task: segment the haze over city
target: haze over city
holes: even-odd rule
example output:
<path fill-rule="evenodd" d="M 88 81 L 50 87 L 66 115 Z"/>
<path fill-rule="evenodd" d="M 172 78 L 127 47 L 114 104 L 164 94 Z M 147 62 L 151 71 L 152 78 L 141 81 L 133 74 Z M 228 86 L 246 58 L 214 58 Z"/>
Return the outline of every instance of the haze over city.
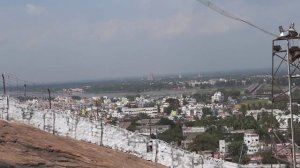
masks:
<path fill-rule="evenodd" d="M 228 0 L 63 0 L 1 0 L 0 5 L 0 72 L 1 77 L 0 90 L 0 167 L 62 167 L 157 168 L 161 167 L 180 168 L 295 168 L 300 167 L 300 71 L 300 15 L 297 11 L 300 2 L 295 0 L 285 1 L 275 0 L 271 1 L 247 0 L 232 1 Z"/>
<path fill-rule="evenodd" d="M 128 1 L 120 0 L 105 1 L 101 0 L 79 1 L 14 1 L 0 1 L 0 47 L 1 55 L 0 72 L 14 74 L 26 80 L 38 82 L 59 82 L 147 75 L 152 74 L 166 74 L 215 71 L 267 68 L 271 68 L 271 41 L 273 37 L 267 35 L 245 24 L 224 17 L 216 13 L 194 0 L 132 0 Z M 300 28 L 299 22 L 300 14 L 296 12 L 300 2 L 295 0 L 283 4 L 280 0 L 271 1 L 214 1 L 214 3 L 237 16 L 248 20 L 272 32 L 277 34 L 279 25 L 287 26 L 292 22 L 296 22 L 295 29 Z"/>

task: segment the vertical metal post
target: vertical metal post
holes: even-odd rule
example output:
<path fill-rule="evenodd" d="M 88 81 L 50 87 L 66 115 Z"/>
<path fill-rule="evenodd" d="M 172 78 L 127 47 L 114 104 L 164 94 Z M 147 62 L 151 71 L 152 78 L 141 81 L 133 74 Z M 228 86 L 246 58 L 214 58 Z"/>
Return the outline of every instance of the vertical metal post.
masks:
<path fill-rule="evenodd" d="M 103 145 L 103 130 L 104 132 L 103 123 L 103 116 L 101 112 L 100 111 L 101 118 L 101 122 L 100 120 L 101 124 L 101 138 L 100 145 Z"/>
<path fill-rule="evenodd" d="M 96 100 L 97 114 L 97 118 L 99 115 L 100 114 L 100 120 L 101 131 L 100 144 L 102 147 L 103 143 L 103 121 L 102 123 L 103 119 L 102 117 L 103 117 L 101 112 L 101 115 L 99 112 L 99 105 L 98 100 Z"/>
<path fill-rule="evenodd" d="M 151 138 L 152 131 L 151 122 L 151 116 L 150 119 L 148 121 L 150 130 L 150 134 L 149 137 Z"/>
<path fill-rule="evenodd" d="M 292 158 L 293 168 L 296 168 L 296 163 L 295 150 L 294 133 L 293 115 L 292 106 L 292 99 L 291 82 L 291 74 L 289 55 L 290 42 L 288 38 L 287 43 L 287 56 L 288 72 L 288 82 L 289 92 L 288 90 L 289 98 L 289 107 L 291 118 L 290 125 L 291 123 L 291 128 L 292 144 Z"/>
<path fill-rule="evenodd" d="M 158 146 L 158 139 L 157 126 L 155 128 L 156 134 L 156 138 L 155 136 L 156 140 L 155 139 L 156 144 L 155 157 L 155 162 L 157 162 Z"/>
<path fill-rule="evenodd" d="M 49 104 L 50 110 L 52 108 L 51 105 L 51 92 L 49 88 L 48 89 L 48 94 L 49 100 Z"/>
<path fill-rule="evenodd" d="M 240 167 L 242 155 L 243 153 L 244 144 L 242 144 L 242 145 L 239 158 L 238 167 Z"/>
<path fill-rule="evenodd" d="M 16 79 L 17 87 L 17 97 L 19 97 L 19 81 L 20 80 Z"/>
<path fill-rule="evenodd" d="M 56 116 L 54 111 L 52 111 L 52 115 L 53 119 L 52 127 L 53 131 L 52 132 L 54 136 L 55 133 L 55 116 Z"/>
<path fill-rule="evenodd" d="M 27 99 L 27 95 L 26 94 L 27 90 L 27 86 L 28 85 L 24 84 L 24 93 L 25 101 Z"/>
<path fill-rule="evenodd" d="M 95 101 L 96 105 L 96 120 L 98 120 L 99 114 L 98 104 L 98 100 Z"/>
<path fill-rule="evenodd" d="M 171 157 L 172 161 L 171 168 L 174 168 L 174 164 L 173 151 L 173 146 L 171 146 Z"/>
<path fill-rule="evenodd" d="M 53 120 L 52 127 L 52 134 L 55 134 L 55 113 L 56 112 L 52 111 L 52 116 Z M 49 108 L 52 109 L 51 100 L 51 92 L 50 88 L 46 89 L 48 90 L 48 94 L 49 104 Z"/>
<path fill-rule="evenodd" d="M 275 81 L 274 77 L 275 73 L 274 75 L 274 53 L 275 55 L 274 50 L 274 39 L 272 42 L 272 86 L 271 90 L 272 88 L 271 93 L 272 108 L 272 116 L 273 114 L 274 100 L 274 79 Z"/>
<path fill-rule="evenodd" d="M 9 120 L 9 98 L 6 94 L 6 84 L 4 74 L 2 74 L 3 84 L 3 88 L 4 96 L 6 96 L 7 102 L 7 113 L 6 120 Z"/>
<path fill-rule="evenodd" d="M 194 156 L 192 156 L 192 166 L 191 164 L 192 168 L 194 168 Z"/>
<path fill-rule="evenodd" d="M 274 71 L 274 53 L 275 55 L 274 50 L 274 39 L 272 42 L 272 81 L 271 100 L 272 110 L 271 108 L 272 118 L 274 115 L 273 111 L 274 107 L 274 74 L 275 76 Z M 273 148 L 274 144 L 273 142 L 271 145 L 271 152 L 273 152 Z M 271 130 L 273 134 L 273 122 L 272 124 L 272 128 Z M 273 164 L 271 162 L 271 168 L 273 168 Z"/>
<path fill-rule="evenodd" d="M 204 163 L 203 154 L 201 152 L 201 158 L 200 156 L 202 163 L 201 161 L 202 167 L 203 168 Z"/>
<path fill-rule="evenodd" d="M 4 74 L 2 74 L 3 84 L 3 90 L 5 97 L 6 95 L 6 87 Z"/>

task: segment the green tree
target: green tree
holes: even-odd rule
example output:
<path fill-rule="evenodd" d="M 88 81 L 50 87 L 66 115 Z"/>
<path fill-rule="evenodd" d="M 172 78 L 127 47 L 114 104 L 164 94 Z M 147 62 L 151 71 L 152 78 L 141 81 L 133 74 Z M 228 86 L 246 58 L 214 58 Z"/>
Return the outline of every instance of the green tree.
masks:
<path fill-rule="evenodd" d="M 162 125 L 170 125 L 172 129 L 173 127 L 174 129 L 175 125 L 174 121 L 170 120 L 166 118 L 161 118 L 157 124 Z"/>
<path fill-rule="evenodd" d="M 294 133 L 295 143 L 298 145 L 300 145 L 300 125 L 297 123 L 293 124 L 295 125 L 294 130 L 295 130 Z"/>
<path fill-rule="evenodd" d="M 278 163 L 277 159 L 273 157 L 272 152 L 271 150 L 267 150 L 267 151 L 260 152 L 258 153 L 262 158 L 262 163 L 265 164 L 276 164 Z"/>
<path fill-rule="evenodd" d="M 217 122 L 216 117 L 210 116 L 211 117 L 206 117 L 199 120 L 199 119 L 196 120 L 193 125 L 199 127 L 203 126 L 207 126 L 216 125 L 218 121 Z"/>
<path fill-rule="evenodd" d="M 299 115 L 299 109 L 298 105 L 292 105 L 292 110 L 293 114 L 298 115 Z"/>
<path fill-rule="evenodd" d="M 174 128 L 171 128 L 166 131 L 162 133 L 158 134 L 157 138 L 164 141 L 169 143 L 174 142 L 178 143 L 177 144 L 177 145 L 181 145 L 181 142 L 184 138 L 182 131 L 182 127 L 178 124 L 176 124 Z"/>
<path fill-rule="evenodd" d="M 143 119 L 147 119 L 152 118 L 150 116 L 145 113 L 139 113 L 137 116 L 137 118 L 138 120 Z"/>
<path fill-rule="evenodd" d="M 262 128 L 270 128 L 275 127 L 273 128 L 278 128 L 279 126 L 278 120 L 270 113 L 266 112 L 262 112 L 258 117 L 258 125 Z"/>
<path fill-rule="evenodd" d="M 171 112 L 171 111 L 175 110 L 176 111 L 179 109 L 180 105 L 180 103 L 178 99 L 169 98 L 165 101 L 169 103 L 169 106 L 168 107 L 164 109 L 164 113 L 168 114 L 168 116 Z"/>
<path fill-rule="evenodd" d="M 224 94 L 226 97 L 232 96 L 231 97 L 236 99 L 237 98 L 239 97 L 241 93 L 240 94 L 240 90 L 234 89 L 229 89 L 225 91 Z"/>
<path fill-rule="evenodd" d="M 164 110 L 163 110 L 165 114 L 170 115 L 170 114 L 172 110 L 173 109 L 169 106 L 170 107 L 165 107 Z"/>
<path fill-rule="evenodd" d="M 184 106 L 188 104 L 188 101 L 187 100 L 183 100 L 183 104 Z"/>
<path fill-rule="evenodd" d="M 197 136 L 189 146 L 189 149 L 192 151 L 198 152 L 206 150 L 210 150 L 215 151 L 218 146 L 218 138 L 215 136 L 208 133 L 204 133 Z"/>
<path fill-rule="evenodd" d="M 231 143 L 228 146 L 228 152 L 229 156 L 239 156 L 242 149 L 242 145 L 243 147 L 244 145 L 242 153 L 245 154 L 246 154 L 247 150 L 247 146 L 241 141 L 235 141 Z"/>
<path fill-rule="evenodd" d="M 228 144 L 228 153 L 231 158 L 232 156 L 232 162 L 239 163 L 240 160 L 240 163 L 245 164 L 250 161 L 249 160 L 249 159 L 246 154 L 247 152 L 247 148 L 246 144 L 245 144 L 241 141 L 236 141 L 232 142 L 229 146 Z M 240 155 L 241 157 L 241 162 L 240 159 Z"/>
<path fill-rule="evenodd" d="M 156 103 L 154 102 L 149 102 L 147 103 L 146 103 L 142 106 L 145 107 L 155 107 Z"/>
<path fill-rule="evenodd" d="M 72 96 L 70 97 L 74 100 L 81 100 L 81 97 L 79 96 Z"/>
<path fill-rule="evenodd" d="M 210 108 L 204 107 L 203 109 L 202 107 L 203 117 L 206 117 L 208 115 L 212 115 L 212 110 Z"/>
<path fill-rule="evenodd" d="M 242 122 L 243 124 L 242 128 L 245 129 L 256 129 L 257 127 L 257 123 L 253 116 L 246 116 L 242 118 Z"/>
<path fill-rule="evenodd" d="M 258 117 L 257 123 L 259 127 L 258 126 L 257 130 L 256 130 L 260 137 L 260 139 L 267 141 L 270 141 L 271 139 L 269 132 L 269 129 L 272 128 L 278 128 L 279 126 L 279 124 L 276 118 L 270 113 L 266 112 L 262 112 Z"/>
<path fill-rule="evenodd" d="M 109 124 L 114 125 L 116 126 L 118 122 L 118 118 L 114 117 L 110 120 Z"/>
<path fill-rule="evenodd" d="M 219 139 L 223 139 L 223 132 L 224 132 L 222 128 L 222 126 L 218 126 L 218 127 L 213 125 L 209 127 L 205 132 L 218 138 Z"/>
<path fill-rule="evenodd" d="M 242 104 L 240 108 L 240 110 L 243 114 L 244 116 L 246 114 L 247 110 L 247 106 L 244 104 Z"/>
<path fill-rule="evenodd" d="M 130 101 L 134 101 L 135 100 L 135 96 L 131 95 L 127 95 L 126 98 Z"/>
<path fill-rule="evenodd" d="M 136 120 L 133 120 L 129 126 L 128 125 L 127 130 L 134 132 L 135 132 L 137 125 Z"/>
<path fill-rule="evenodd" d="M 208 102 L 208 101 L 210 97 L 210 96 L 206 94 L 196 93 L 191 96 L 196 99 L 197 102 L 206 102 L 204 103 Z"/>

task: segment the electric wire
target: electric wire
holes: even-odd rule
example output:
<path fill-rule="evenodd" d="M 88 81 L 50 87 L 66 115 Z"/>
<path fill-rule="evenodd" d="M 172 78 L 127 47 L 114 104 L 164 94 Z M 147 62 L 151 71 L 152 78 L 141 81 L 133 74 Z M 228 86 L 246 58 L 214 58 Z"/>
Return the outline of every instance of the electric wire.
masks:
<path fill-rule="evenodd" d="M 249 25 L 250 26 L 255 28 L 267 34 L 277 38 L 279 36 L 262 28 L 250 22 L 235 16 L 232 14 L 222 9 L 210 1 L 204 0 L 197 0 L 197 1 L 206 6 L 212 10 L 228 18 L 238 21 L 242 22 Z"/>

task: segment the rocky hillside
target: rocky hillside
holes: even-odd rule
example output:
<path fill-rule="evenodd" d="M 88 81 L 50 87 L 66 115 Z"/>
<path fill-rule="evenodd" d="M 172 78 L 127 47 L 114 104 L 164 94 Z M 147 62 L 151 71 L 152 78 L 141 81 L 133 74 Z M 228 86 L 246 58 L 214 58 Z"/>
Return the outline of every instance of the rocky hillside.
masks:
<path fill-rule="evenodd" d="M 108 168 L 112 167 L 121 168 L 140 168 L 163 167 L 163 166 L 137 157 L 114 150 L 103 147 L 97 145 L 75 140 L 68 138 L 53 135 L 20 123 L 8 122 L 0 120 L 0 167 L 5 168 L 18 167 L 16 168 L 36 167 L 40 168 L 49 167 L 66 167 L 70 168 L 74 167 L 81 168 L 103 167 Z"/>

